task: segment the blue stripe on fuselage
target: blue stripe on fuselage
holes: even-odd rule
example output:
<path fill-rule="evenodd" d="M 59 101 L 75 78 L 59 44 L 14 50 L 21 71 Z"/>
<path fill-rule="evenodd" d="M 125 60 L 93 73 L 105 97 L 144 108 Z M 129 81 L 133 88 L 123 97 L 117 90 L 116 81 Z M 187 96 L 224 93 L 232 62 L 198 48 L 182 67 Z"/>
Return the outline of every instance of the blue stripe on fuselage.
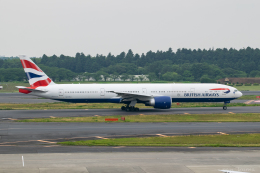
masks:
<path fill-rule="evenodd" d="M 54 99 L 56 100 L 63 101 L 63 102 L 80 103 L 121 103 L 121 100 L 123 99 L 117 98 L 107 99 L 101 98 L 99 99 Z M 236 99 L 237 98 L 172 98 L 172 102 L 224 102 Z M 138 101 L 138 103 L 144 103 L 139 101 Z"/>

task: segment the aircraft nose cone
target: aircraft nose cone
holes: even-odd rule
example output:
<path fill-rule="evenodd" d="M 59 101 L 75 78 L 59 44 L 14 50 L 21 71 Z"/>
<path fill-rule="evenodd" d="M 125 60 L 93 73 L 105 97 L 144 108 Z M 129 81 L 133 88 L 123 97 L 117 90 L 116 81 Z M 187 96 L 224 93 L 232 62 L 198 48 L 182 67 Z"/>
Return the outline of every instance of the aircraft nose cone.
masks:
<path fill-rule="evenodd" d="M 243 95 L 242 92 L 239 91 L 238 96 L 239 97 L 241 97 Z"/>

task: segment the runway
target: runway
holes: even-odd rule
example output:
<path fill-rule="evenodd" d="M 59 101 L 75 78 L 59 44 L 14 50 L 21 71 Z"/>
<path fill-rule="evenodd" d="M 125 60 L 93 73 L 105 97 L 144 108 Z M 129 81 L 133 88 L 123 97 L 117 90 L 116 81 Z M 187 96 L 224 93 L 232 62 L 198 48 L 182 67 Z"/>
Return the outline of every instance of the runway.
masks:
<path fill-rule="evenodd" d="M 211 151 L 211 148 L 207 149 L 203 148 L 202 150 L 191 149 L 184 151 L 179 150 L 168 152 L 106 152 L 107 147 L 105 148 L 99 147 L 101 152 L 65 153 L 51 153 L 47 154 L 43 153 L 31 154 L 24 154 L 0 155 L 0 173 L 6 172 L 47 173 L 60 173 L 58 172 L 67 173 L 77 172 L 86 173 L 155 173 L 220 173 L 220 170 L 227 170 L 249 172 L 253 173 L 260 172 L 260 151 L 256 149 L 239 149 L 233 148 L 228 150 L 222 149 Z"/>
<path fill-rule="evenodd" d="M 260 91 L 241 91 L 243 95 L 260 95 Z"/>
<path fill-rule="evenodd" d="M 55 117 L 83 117 L 99 115 L 97 116 L 121 115 L 124 116 L 130 115 L 147 114 L 147 115 L 152 114 L 200 114 L 223 113 L 259 113 L 260 111 L 260 106 L 245 106 L 243 107 L 228 107 L 228 109 L 223 111 L 222 107 L 207 107 L 199 108 L 201 107 L 191 108 L 173 108 L 164 110 L 160 109 L 154 109 L 150 108 L 146 109 L 142 109 L 141 108 L 139 112 L 129 112 L 123 111 L 119 109 L 87 109 L 89 110 L 81 109 L 70 109 L 50 110 L 0 110 L 0 121 L 4 121 L 8 119 L 9 118 L 13 119 L 36 118 L 49 118 L 50 116 Z"/>
<path fill-rule="evenodd" d="M 19 103 L 23 104 L 28 103 L 48 103 L 59 102 L 54 100 L 41 98 L 40 97 L 34 96 L 28 94 L 16 93 L 0 93 L 0 103 Z"/>
<path fill-rule="evenodd" d="M 229 134 L 244 133 L 260 133 L 260 122 L 236 122 L 214 123 L 216 122 L 208 123 L 185 123 L 187 122 L 179 123 L 27 123 L 5 122 L 0 122 L 0 134 L 1 140 L 0 145 L 14 145 L 49 144 L 55 144 L 56 142 L 70 140 L 81 140 L 98 139 L 107 138 L 130 137 L 162 136 L 188 135 L 209 134 L 221 134 L 225 133 Z"/>

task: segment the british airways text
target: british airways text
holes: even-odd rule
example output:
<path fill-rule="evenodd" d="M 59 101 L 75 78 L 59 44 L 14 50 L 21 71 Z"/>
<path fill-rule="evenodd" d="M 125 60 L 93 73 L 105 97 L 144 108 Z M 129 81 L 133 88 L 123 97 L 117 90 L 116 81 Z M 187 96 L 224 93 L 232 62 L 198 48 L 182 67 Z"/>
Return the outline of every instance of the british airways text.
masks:
<path fill-rule="evenodd" d="M 218 97 L 219 95 L 219 93 L 184 93 L 184 97 L 208 97 L 213 96 Z"/>

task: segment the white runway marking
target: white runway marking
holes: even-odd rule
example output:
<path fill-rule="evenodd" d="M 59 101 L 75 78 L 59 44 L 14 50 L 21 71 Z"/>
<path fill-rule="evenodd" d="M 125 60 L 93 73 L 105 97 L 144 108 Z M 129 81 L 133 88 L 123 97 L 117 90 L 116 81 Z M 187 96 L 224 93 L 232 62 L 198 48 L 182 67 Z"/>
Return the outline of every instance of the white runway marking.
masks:
<path fill-rule="evenodd" d="M 24 168 L 24 159 L 22 155 L 22 160 L 23 166 Z"/>

